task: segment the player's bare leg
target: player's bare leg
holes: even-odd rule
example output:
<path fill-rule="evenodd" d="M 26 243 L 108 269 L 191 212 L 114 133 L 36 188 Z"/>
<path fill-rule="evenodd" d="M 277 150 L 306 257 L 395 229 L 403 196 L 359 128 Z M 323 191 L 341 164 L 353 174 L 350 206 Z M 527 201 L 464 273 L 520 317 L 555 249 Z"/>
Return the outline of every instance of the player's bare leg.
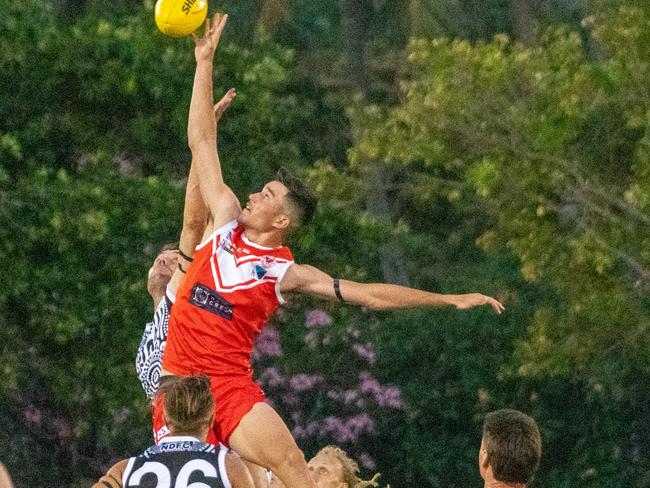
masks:
<path fill-rule="evenodd" d="M 303 453 L 298 447 L 285 424 L 278 414 L 268 404 L 260 402 L 255 404 L 251 410 L 245 415 L 230 436 L 229 441 L 230 446 L 243 458 L 271 470 L 284 484 L 288 488 L 317 488 L 310 475 Z"/>

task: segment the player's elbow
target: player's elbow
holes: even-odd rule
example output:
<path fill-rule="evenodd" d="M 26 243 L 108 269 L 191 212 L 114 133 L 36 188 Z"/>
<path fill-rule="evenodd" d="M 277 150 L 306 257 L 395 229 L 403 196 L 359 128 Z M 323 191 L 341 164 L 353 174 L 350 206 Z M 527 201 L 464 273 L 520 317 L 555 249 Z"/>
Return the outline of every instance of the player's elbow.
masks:
<path fill-rule="evenodd" d="M 366 308 L 377 311 L 389 310 L 397 308 L 401 308 L 400 297 L 393 291 L 387 292 L 381 289 L 372 291 L 374 292 L 368 295 Z"/>
<path fill-rule="evenodd" d="M 202 149 L 208 144 L 211 139 L 207 134 L 200 132 L 193 132 L 188 134 L 188 145 L 192 153 L 198 152 Z"/>
<path fill-rule="evenodd" d="M 197 127 L 190 127 L 188 130 L 188 146 L 192 152 L 200 151 L 200 150 L 209 145 L 216 145 L 216 134 L 214 129 L 210 127 L 205 128 Z"/>
<path fill-rule="evenodd" d="M 194 241 L 199 241 L 203 234 L 207 225 L 207 212 L 204 218 L 196 217 L 186 218 L 183 223 L 182 235 L 186 236 Z"/>
<path fill-rule="evenodd" d="M 186 208 L 183 217 L 183 226 L 182 231 L 193 234 L 198 233 L 202 234 L 206 228 L 209 216 L 208 208 L 203 205 L 196 205 L 190 209 Z"/>
<path fill-rule="evenodd" d="M 369 296 L 361 305 L 370 310 L 377 311 L 386 310 L 392 308 L 390 302 L 385 299 L 381 297 Z"/>
<path fill-rule="evenodd" d="M 385 301 L 375 301 L 366 306 L 366 308 L 373 311 L 379 311 L 388 310 L 394 308 L 391 304 Z"/>

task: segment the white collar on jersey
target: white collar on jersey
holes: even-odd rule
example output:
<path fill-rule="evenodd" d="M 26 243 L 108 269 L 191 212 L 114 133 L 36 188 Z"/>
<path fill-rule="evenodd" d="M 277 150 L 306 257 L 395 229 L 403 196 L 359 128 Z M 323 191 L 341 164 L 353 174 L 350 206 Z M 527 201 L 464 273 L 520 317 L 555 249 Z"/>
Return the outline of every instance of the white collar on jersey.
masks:
<path fill-rule="evenodd" d="M 169 436 L 162 438 L 159 442 L 159 444 L 167 443 L 172 442 L 203 442 L 199 440 L 199 439 L 192 436 Z"/>
<path fill-rule="evenodd" d="M 262 250 L 269 250 L 278 249 L 276 248 L 263 246 L 255 243 L 251 241 L 247 238 L 245 234 L 245 230 L 241 233 L 241 237 L 244 242 L 248 245 L 255 248 Z M 278 246 L 281 247 L 283 246 Z"/>

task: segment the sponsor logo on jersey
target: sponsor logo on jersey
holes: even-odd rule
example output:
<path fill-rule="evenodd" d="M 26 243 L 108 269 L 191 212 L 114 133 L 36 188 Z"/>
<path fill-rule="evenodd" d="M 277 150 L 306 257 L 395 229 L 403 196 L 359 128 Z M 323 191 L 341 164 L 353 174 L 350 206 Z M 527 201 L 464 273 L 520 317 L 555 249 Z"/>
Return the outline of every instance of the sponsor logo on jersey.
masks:
<path fill-rule="evenodd" d="M 221 241 L 219 245 L 223 250 L 234 256 L 235 251 L 235 247 L 232 241 L 232 238 L 233 234 L 231 230 Z"/>
<path fill-rule="evenodd" d="M 230 241 L 226 241 L 221 244 L 222 249 L 226 252 L 234 256 L 234 247 Z"/>
<path fill-rule="evenodd" d="M 174 442 L 172 441 L 166 441 L 158 446 L 159 452 L 174 451 L 187 451 L 198 450 L 197 447 L 202 447 L 201 442 L 185 441 Z"/>
<path fill-rule="evenodd" d="M 194 305 L 202 309 L 232 321 L 233 310 L 234 306 L 222 297 L 215 291 L 204 285 L 197 283 L 193 288 L 191 293 L 189 302 Z"/>

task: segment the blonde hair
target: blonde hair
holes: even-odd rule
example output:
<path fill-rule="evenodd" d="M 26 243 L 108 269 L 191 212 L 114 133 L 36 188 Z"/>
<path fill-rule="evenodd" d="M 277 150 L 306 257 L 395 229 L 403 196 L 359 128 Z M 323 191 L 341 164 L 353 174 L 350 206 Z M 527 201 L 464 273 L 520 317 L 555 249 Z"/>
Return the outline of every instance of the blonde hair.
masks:
<path fill-rule="evenodd" d="M 364 480 L 359 477 L 359 468 L 357 463 L 352 459 L 340 448 L 332 445 L 328 445 L 320 450 L 316 455 L 326 455 L 333 458 L 338 461 L 342 468 L 343 481 L 347 484 L 348 488 L 357 488 L 378 487 L 379 485 L 377 481 L 380 476 L 380 473 L 376 473 L 370 480 Z"/>

